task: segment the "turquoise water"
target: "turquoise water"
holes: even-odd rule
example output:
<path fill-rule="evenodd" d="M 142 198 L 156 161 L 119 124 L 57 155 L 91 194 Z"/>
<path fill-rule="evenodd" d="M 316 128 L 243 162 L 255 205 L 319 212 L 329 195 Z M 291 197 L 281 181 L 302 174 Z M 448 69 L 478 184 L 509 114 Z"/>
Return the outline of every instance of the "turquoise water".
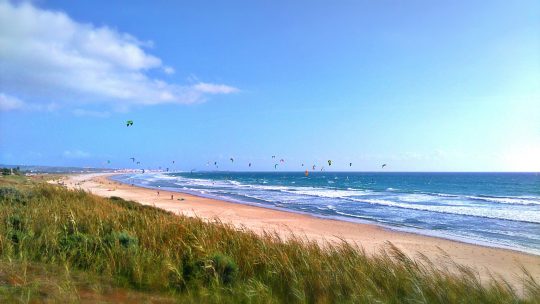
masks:
<path fill-rule="evenodd" d="M 253 204 L 351 221 L 373 222 L 395 229 L 500 247 L 509 248 L 540 255 L 540 174 L 534 173 L 377 173 L 313 172 L 306 177 L 303 172 L 193 172 L 189 173 L 156 173 L 123 175 L 115 177 L 119 181 L 152 188 L 160 188 L 217 198 L 240 203 Z"/>

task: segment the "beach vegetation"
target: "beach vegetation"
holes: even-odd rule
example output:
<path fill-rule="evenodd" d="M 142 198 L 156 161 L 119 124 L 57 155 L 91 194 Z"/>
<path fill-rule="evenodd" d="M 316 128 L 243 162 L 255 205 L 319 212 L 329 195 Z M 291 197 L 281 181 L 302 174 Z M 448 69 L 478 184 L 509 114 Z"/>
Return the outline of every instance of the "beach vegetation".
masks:
<path fill-rule="evenodd" d="M 390 243 L 377 254 L 367 254 L 358 246 L 345 242 L 322 245 L 299 236 L 283 239 L 276 233 L 270 232 L 259 234 L 216 221 L 209 222 L 196 218 L 186 217 L 117 197 L 102 198 L 80 190 L 71 190 L 44 183 L 0 180 L 0 302 L 30 302 L 34 301 L 75 302 L 87 300 L 107 302 L 142 302 L 231 303 L 539 303 L 540 286 L 524 268 L 520 287 L 495 276 L 485 280 L 476 270 L 451 262 L 445 268 L 421 255 L 410 257 Z"/>
<path fill-rule="evenodd" d="M 18 167 L 8 168 L 0 168 L 0 171 L 2 176 L 13 175 L 22 175 L 23 173 L 20 169 L 20 167 L 16 166 Z"/>

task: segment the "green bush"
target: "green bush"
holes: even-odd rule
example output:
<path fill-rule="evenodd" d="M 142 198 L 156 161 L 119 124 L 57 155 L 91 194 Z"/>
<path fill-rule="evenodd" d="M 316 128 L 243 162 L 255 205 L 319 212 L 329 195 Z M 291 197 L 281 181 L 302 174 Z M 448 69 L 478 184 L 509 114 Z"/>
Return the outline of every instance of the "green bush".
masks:
<path fill-rule="evenodd" d="M 8 225 L 13 229 L 18 231 L 22 231 L 24 229 L 23 225 L 23 221 L 22 217 L 18 214 L 13 214 L 8 217 Z"/>
<path fill-rule="evenodd" d="M 231 257 L 219 253 L 215 253 L 210 259 L 211 263 L 211 268 L 213 271 L 213 275 L 224 284 L 228 285 L 229 284 L 233 283 L 237 275 L 239 270 L 237 265 Z"/>
<path fill-rule="evenodd" d="M 126 232 L 121 232 L 117 234 L 116 235 L 116 236 L 119 242 L 119 244 L 125 248 L 136 247 L 138 244 L 138 239 L 135 237 Z"/>
<path fill-rule="evenodd" d="M 9 203 L 24 204 L 29 198 L 27 194 L 23 192 L 16 188 L 10 187 L 0 187 L 0 198 L 1 202 L 5 203 Z"/>

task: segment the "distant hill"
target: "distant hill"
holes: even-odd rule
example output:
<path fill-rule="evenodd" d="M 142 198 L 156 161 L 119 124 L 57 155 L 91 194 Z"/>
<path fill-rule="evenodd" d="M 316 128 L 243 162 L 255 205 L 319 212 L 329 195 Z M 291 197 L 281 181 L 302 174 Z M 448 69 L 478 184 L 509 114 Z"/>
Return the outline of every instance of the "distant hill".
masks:
<path fill-rule="evenodd" d="M 83 173 L 102 172 L 113 171 L 114 169 L 97 168 L 81 167 L 70 167 L 50 166 L 28 165 L 14 165 L 0 164 L 0 168 L 19 168 L 19 170 L 23 172 L 34 173 Z"/>

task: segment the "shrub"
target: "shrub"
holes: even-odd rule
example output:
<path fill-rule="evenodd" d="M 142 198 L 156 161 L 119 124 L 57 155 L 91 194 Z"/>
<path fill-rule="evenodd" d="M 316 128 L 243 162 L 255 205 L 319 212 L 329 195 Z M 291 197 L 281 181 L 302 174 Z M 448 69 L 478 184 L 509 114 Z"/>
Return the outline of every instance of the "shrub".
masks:
<path fill-rule="evenodd" d="M 239 270 L 237 265 L 232 258 L 226 255 L 220 253 L 216 253 L 210 259 L 213 271 L 215 276 L 224 284 L 231 284 L 235 279 L 237 275 Z"/>
<path fill-rule="evenodd" d="M 138 239 L 135 237 L 126 232 L 122 232 L 118 234 L 117 235 L 118 240 L 120 244 L 120 245 L 126 248 L 132 247 L 136 247 L 138 244 Z"/>
<path fill-rule="evenodd" d="M 109 234 L 109 235 L 105 237 L 106 243 L 107 243 L 111 246 L 113 246 L 118 243 L 121 246 L 125 248 L 132 248 L 137 247 L 138 243 L 138 238 L 129 234 L 128 232 L 123 231 L 121 232 L 113 232 Z"/>
<path fill-rule="evenodd" d="M 8 217 L 7 222 L 7 226 L 9 227 L 7 231 L 7 237 L 15 247 L 18 252 L 23 241 L 32 235 L 25 229 L 24 220 L 22 216 L 18 214 L 13 214 Z"/>
<path fill-rule="evenodd" d="M 22 217 L 18 214 L 14 214 L 8 217 L 8 225 L 14 230 L 18 231 L 22 231 L 23 229 L 23 221 Z"/>
<path fill-rule="evenodd" d="M 201 277 L 202 270 L 204 269 L 204 262 L 200 260 L 197 260 L 193 258 L 186 254 L 182 256 L 182 268 L 181 266 L 182 272 L 182 278 L 184 283 L 188 283 L 195 280 L 196 279 Z"/>
<path fill-rule="evenodd" d="M 10 187 L 0 187 L 0 199 L 2 202 L 15 203 L 20 203 L 25 204 L 28 197 L 25 193 L 21 191 L 16 188 Z"/>

